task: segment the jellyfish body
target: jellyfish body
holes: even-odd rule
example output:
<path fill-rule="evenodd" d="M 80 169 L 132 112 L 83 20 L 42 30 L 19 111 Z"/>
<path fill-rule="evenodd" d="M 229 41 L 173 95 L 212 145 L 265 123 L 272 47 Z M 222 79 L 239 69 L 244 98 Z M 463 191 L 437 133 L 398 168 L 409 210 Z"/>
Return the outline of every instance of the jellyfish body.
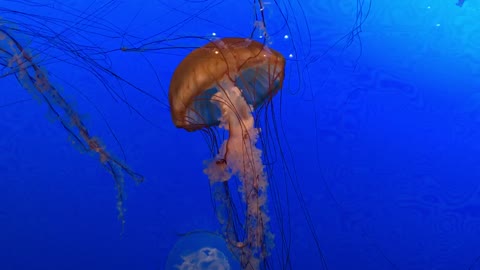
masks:
<path fill-rule="evenodd" d="M 173 122 L 178 127 L 191 131 L 218 126 L 228 131 L 229 135 L 217 152 L 216 157 L 208 163 L 204 171 L 208 176 L 212 186 L 217 185 L 224 186 L 235 175 L 241 182 L 240 190 L 245 207 L 245 218 L 242 237 L 236 232 L 232 215 L 230 196 L 226 191 L 218 193 L 216 199 L 221 205 L 223 210 L 217 210 L 217 215 L 222 226 L 222 230 L 229 247 L 238 257 L 244 269 L 260 269 L 260 265 L 268 255 L 273 245 L 273 237 L 268 228 L 269 219 L 266 206 L 268 181 L 262 162 L 262 152 L 256 145 L 260 130 L 255 127 L 255 109 L 268 103 L 281 88 L 284 77 L 285 58 L 279 53 L 253 40 L 238 38 L 224 38 L 210 43 L 191 52 L 179 65 L 175 71 L 170 85 L 169 98 Z"/>

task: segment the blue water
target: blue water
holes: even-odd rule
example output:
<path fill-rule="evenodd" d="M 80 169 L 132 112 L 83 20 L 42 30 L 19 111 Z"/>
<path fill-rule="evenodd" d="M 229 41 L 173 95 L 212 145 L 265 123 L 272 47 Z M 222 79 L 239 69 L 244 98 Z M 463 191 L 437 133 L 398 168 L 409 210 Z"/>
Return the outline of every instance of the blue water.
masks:
<path fill-rule="evenodd" d="M 271 189 L 279 190 L 279 199 L 270 201 L 269 207 L 279 206 L 289 212 L 281 217 L 289 232 L 291 269 L 320 269 L 322 254 L 329 269 L 423 269 L 480 269 L 480 86 L 480 0 L 442 1 L 281 0 L 263 2 L 269 46 L 281 52 L 288 59 L 284 88 L 274 101 L 280 140 L 269 139 L 272 175 Z M 193 49 L 219 37 L 250 37 L 260 7 L 249 1 L 101 1 L 3 0 L 0 11 L 1 28 L 12 32 L 39 64 L 72 107 L 80 113 L 91 134 L 99 138 L 109 151 L 146 178 L 140 185 L 125 176 L 125 225 L 119 220 L 114 179 L 100 162 L 98 155 L 83 153 L 71 143 L 71 137 L 45 104 L 21 86 L 1 57 L 0 136 L 0 270 L 39 269 L 165 269 L 170 253 L 185 234 L 197 231 L 219 233 L 220 228 L 213 209 L 208 178 L 202 171 L 212 154 L 201 132 L 188 132 L 175 128 L 171 121 L 167 96 L 170 79 L 177 64 Z M 90 59 L 121 76 L 121 80 L 93 65 L 83 59 Z M 262 31 L 256 30 L 253 37 L 261 41 Z M 316 234 L 319 246 L 313 240 Z"/>

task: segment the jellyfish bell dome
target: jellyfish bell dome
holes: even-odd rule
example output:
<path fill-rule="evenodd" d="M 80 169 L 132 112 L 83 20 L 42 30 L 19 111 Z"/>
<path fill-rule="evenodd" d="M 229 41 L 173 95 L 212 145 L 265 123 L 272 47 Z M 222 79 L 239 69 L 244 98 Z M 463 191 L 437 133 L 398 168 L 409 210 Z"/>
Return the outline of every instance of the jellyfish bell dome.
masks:
<path fill-rule="evenodd" d="M 181 237 L 173 247 L 170 252 L 165 267 L 166 270 L 241 270 L 238 262 L 229 251 L 226 244 L 218 234 L 207 232 L 192 232 Z"/>
<path fill-rule="evenodd" d="M 196 49 L 186 56 L 176 69 L 171 80 L 169 94 L 169 101 L 173 122 L 177 127 L 192 131 L 206 127 L 220 125 L 221 109 L 215 104 L 211 102 L 212 96 L 221 90 L 235 86 L 241 91 L 243 97 L 248 104 L 256 108 L 269 101 L 282 87 L 284 75 L 285 58 L 278 52 L 254 40 L 246 38 L 224 38 L 210 42 L 204 46 Z"/>

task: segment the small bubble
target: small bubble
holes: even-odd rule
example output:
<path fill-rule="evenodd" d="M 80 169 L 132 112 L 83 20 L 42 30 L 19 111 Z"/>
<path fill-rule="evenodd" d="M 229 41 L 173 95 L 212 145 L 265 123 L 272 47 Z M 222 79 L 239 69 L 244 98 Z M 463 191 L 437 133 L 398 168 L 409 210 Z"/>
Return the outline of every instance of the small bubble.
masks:
<path fill-rule="evenodd" d="M 438 27 L 441 25 L 438 23 L 435 25 Z"/>
<path fill-rule="evenodd" d="M 289 54 L 289 58 L 293 58 L 293 54 Z"/>
<path fill-rule="evenodd" d="M 216 36 L 216 32 L 214 32 L 213 31 L 212 36 Z"/>
<path fill-rule="evenodd" d="M 288 39 L 290 37 L 288 35 L 284 35 L 284 39 Z"/>

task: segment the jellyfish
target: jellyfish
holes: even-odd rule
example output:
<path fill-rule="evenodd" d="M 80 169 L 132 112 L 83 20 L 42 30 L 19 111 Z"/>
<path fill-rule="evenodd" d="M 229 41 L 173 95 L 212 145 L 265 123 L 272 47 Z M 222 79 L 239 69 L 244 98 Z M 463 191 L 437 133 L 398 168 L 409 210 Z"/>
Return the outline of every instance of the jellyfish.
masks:
<path fill-rule="evenodd" d="M 49 112 L 62 126 L 70 137 L 72 143 L 79 148 L 82 152 L 93 153 L 97 154 L 101 163 L 114 178 L 117 191 L 117 202 L 118 216 L 122 225 L 122 229 L 125 221 L 124 210 L 124 176 L 128 175 L 137 183 L 143 182 L 143 176 L 133 170 L 126 164 L 109 151 L 99 138 L 91 134 L 90 129 L 85 123 L 80 114 L 64 96 L 60 90 L 51 82 L 47 70 L 37 62 L 38 56 L 32 54 L 15 35 L 16 30 L 7 26 L 8 21 L 0 20 L 0 67 L 3 67 L 1 77 L 14 76 L 23 88 L 28 91 L 31 95 L 41 103 L 45 104 Z"/>
<path fill-rule="evenodd" d="M 241 181 L 239 191 L 245 206 L 245 217 L 243 239 L 235 232 L 233 216 L 229 211 L 229 197 L 227 193 L 219 192 L 216 200 L 224 210 L 217 211 L 217 216 L 222 226 L 222 231 L 229 247 L 239 259 L 243 269 L 260 269 L 260 265 L 268 256 L 273 244 L 273 236 L 269 229 L 269 219 L 267 205 L 267 197 L 268 177 L 265 173 L 261 150 L 257 146 L 260 129 L 255 126 L 256 122 L 254 117 L 255 109 L 268 104 L 282 87 L 284 76 L 285 58 L 278 52 L 256 41 L 246 38 L 223 38 L 211 42 L 204 46 L 194 50 L 182 60 L 176 69 L 171 80 L 169 95 L 172 120 L 176 127 L 191 131 L 206 129 L 216 126 L 228 131 L 229 136 L 222 144 L 215 158 L 208 162 L 204 171 L 208 176 L 211 186 L 225 186 L 235 176 Z"/>
<path fill-rule="evenodd" d="M 165 267 L 166 270 L 232 270 L 236 270 L 240 269 L 238 263 L 233 257 L 222 237 L 214 233 L 196 231 L 181 236 L 181 237 L 170 251 Z"/>

